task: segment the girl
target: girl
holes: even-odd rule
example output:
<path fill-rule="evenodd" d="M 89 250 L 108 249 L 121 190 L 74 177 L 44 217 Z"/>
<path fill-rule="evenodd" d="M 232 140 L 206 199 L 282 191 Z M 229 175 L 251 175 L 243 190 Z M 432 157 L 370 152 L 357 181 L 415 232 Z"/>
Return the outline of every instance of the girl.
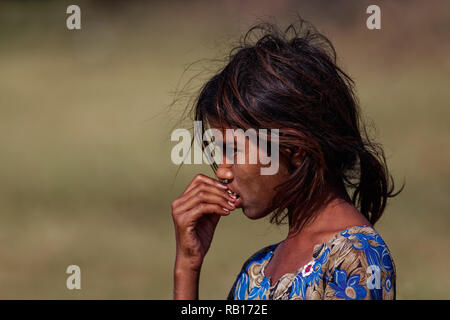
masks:
<path fill-rule="evenodd" d="M 336 65 L 336 53 L 330 41 L 311 26 L 301 22 L 298 28 L 291 24 L 283 33 L 271 24 L 263 23 L 249 30 L 240 46 L 232 50 L 228 64 L 203 86 L 195 105 L 195 119 L 202 122 L 204 128 L 215 128 L 223 132 L 227 129 L 279 129 L 279 169 L 274 175 L 262 175 L 260 168 L 266 166 L 258 159 L 257 163 L 248 163 L 251 154 L 249 144 L 233 150 L 231 159 L 226 158 L 213 165 L 218 180 L 202 175 L 197 175 L 179 198 L 171 204 L 176 236 L 176 261 L 174 271 L 174 299 L 197 299 L 200 270 L 219 219 L 239 207 L 249 219 L 260 219 L 271 214 L 270 221 L 279 224 L 287 220 L 290 227 L 286 239 L 262 249 L 253 255 L 244 263 L 228 296 L 229 299 L 395 299 L 395 269 L 392 257 L 383 239 L 373 227 L 385 209 L 387 198 L 396 196 L 392 177 L 388 171 L 383 151 L 379 145 L 370 140 L 361 119 L 352 79 Z M 215 144 L 234 145 L 234 137 L 223 135 L 224 139 Z M 257 30 L 263 34 L 251 45 L 247 39 Z M 232 163 L 239 153 L 244 154 L 246 163 Z"/>

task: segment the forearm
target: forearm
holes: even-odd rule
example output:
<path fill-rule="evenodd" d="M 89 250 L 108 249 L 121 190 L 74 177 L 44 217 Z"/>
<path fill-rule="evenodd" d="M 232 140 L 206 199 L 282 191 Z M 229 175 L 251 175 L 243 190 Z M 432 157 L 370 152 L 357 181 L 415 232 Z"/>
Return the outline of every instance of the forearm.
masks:
<path fill-rule="evenodd" d="M 180 261 L 176 261 L 174 271 L 174 289 L 173 298 L 176 300 L 198 300 L 198 292 L 200 273 L 200 268 L 196 269 L 191 268 L 188 263 L 184 263 Z"/>

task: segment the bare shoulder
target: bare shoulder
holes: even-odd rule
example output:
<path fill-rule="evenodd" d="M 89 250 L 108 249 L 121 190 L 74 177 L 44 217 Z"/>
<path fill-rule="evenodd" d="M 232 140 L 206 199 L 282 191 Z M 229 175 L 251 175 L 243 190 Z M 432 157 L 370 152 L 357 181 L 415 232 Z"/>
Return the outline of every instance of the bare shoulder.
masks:
<path fill-rule="evenodd" d="M 326 225 L 319 231 L 314 234 L 315 242 L 318 243 L 326 243 L 336 237 L 341 231 L 355 227 L 361 226 L 368 227 L 372 227 L 371 223 L 355 208 L 353 209 L 351 208 L 347 210 L 339 212 L 336 216 L 334 222 Z"/>
<path fill-rule="evenodd" d="M 315 233 L 314 235 L 315 243 L 320 244 L 327 243 L 334 239 L 338 235 L 344 230 L 347 230 L 355 228 L 368 228 L 372 229 L 372 225 L 370 223 L 367 219 L 362 219 L 356 220 L 348 221 L 348 223 L 336 226 L 332 226 L 331 228 L 327 228 Z"/>

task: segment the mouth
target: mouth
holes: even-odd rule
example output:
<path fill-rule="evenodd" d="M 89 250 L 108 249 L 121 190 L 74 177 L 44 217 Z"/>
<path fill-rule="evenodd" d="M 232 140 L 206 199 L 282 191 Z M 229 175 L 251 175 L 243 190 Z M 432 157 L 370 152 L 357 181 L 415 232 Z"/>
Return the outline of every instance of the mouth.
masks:
<path fill-rule="evenodd" d="M 230 194 L 232 194 L 236 197 L 239 198 L 240 197 L 238 193 L 237 192 L 233 192 L 233 191 L 229 189 L 226 191 Z"/>
<path fill-rule="evenodd" d="M 243 201 L 241 197 L 238 193 L 233 191 L 229 189 L 226 191 L 230 194 L 234 195 L 236 198 L 235 204 L 236 208 L 241 208 L 242 204 Z"/>

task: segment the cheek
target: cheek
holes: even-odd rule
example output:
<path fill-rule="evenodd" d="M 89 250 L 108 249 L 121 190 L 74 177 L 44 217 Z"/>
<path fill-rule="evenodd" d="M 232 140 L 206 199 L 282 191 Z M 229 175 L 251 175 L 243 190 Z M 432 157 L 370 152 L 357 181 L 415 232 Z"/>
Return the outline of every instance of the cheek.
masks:
<path fill-rule="evenodd" d="M 284 176 L 282 170 L 280 170 L 279 174 L 270 176 L 260 174 L 260 166 L 256 165 L 235 165 L 234 176 L 238 187 L 243 197 L 247 200 L 254 200 L 265 204 L 269 203 L 272 197 L 276 195 L 274 188 L 283 181 Z"/>
<path fill-rule="evenodd" d="M 259 169 L 260 170 L 258 165 L 235 165 L 234 175 L 238 186 L 241 191 L 247 193 L 259 193 L 263 188 L 263 184 L 262 186 L 259 180 L 261 178 Z"/>

